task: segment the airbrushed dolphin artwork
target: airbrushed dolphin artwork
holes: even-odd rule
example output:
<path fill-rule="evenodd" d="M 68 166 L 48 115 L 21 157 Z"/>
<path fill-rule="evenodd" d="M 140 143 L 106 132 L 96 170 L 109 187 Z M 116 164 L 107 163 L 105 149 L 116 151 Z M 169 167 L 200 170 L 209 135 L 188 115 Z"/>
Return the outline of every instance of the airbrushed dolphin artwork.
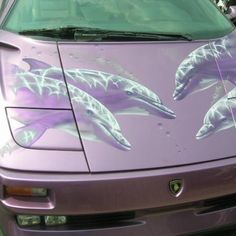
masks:
<path fill-rule="evenodd" d="M 93 96 L 109 108 L 113 112 L 117 114 L 121 113 L 124 114 L 135 114 L 139 113 L 144 114 L 151 114 L 166 118 L 173 119 L 176 117 L 173 111 L 172 111 L 164 105 L 160 99 L 157 94 L 152 91 L 144 86 L 136 82 L 126 78 L 108 73 L 100 71 L 84 69 L 66 69 L 64 72 L 66 76 L 70 83 L 74 84 L 80 88 Z M 23 61 L 27 62 L 30 66 L 30 72 L 37 74 L 44 77 L 51 77 L 56 79 L 61 76 L 61 68 L 53 67 L 47 64 L 37 60 L 28 58 L 24 58 Z M 111 102 L 111 97 L 113 99 Z"/>
<path fill-rule="evenodd" d="M 236 115 L 236 88 L 234 88 L 231 92 L 220 99 L 211 107 L 205 116 L 204 119 L 203 125 L 196 135 L 196 139 L 201 139 L 219 131 L 234 127 L 235 127 L 234 118 L 233 120 L 232 113 Z"/>
<path fill-rule="evenodd" d="M 156 236 L 196 235 L 219 229 L 236 225 L 236 192 L 235 188 L 236 174 L 236 30 L 231 21 L 236 11 L 227 8 L 227 16 L 217 7 L 216 2 L 224 10 L 224 1 L 198 0 L 10 0 L 0 0 L 0 203 L 0 236 Z"/>
<path fill-rule="evenodd" d="M 93 136 L 94 140 L 100 140 L 108 143 L 122 150 L 130 150 L 131 146 L 122 133 L 117 121 L 111 112 L 116 113 L 127 114 L 151 114 L 166 118 L 175 119 L 175 113 L 165 106 L 156 94 L 144 86 L 134 81 L 118 76 L 98 71 L 74 69 L 65 70 L 65 74 L 69 79 L 68 87 L 59 79 L 62 75 L 62 69 L 54 67 L 33 59 L 24 58 L 23 61 L 27 62 L 31 67 L 29 72 L 21 71 L 17 66 L 13 66 L 12 72 L 16 77 L 16 83 L 12 88 L 15 94 L 15 100 L 19 103 L 24 103 L 27 99 L 31 104 L 37 100 L 44 105 L 46 95 L 47 103 L 58 104 L 64 104 L 68 89 L 75 114 L 78 118 L 79 122 L 87 126 L 85 133 L 89 133 L 89 137 Z M 61 124 L 67 124 L 73 121 L 64 114 L 58 119 L 48 116 L 41 118 L 42 114 L 40 112 L 38 119 L 33 119 L 31 124 L 29 120 L 25 121 L 21 119 L 22 115 L 15 115 L 15 119 L 26 125 L 12 132 L 15 137 L 15 140 L 23 146 L 29 147 L 39 139 L 47 129 L 56 127 Z M 32 138 L 23 138 L 30 132 Z M 82 136 L 86 139 L 86 134 Z M 39 126 L 39 119 L 41 124 Z"/>
<path fill-rule="evenodd" d="M 205 90 L 219 83 L 223 83 L 227 94 L 221 98 L 212 106 L 211 106 L 204 119 L 203 125 L 196 135 L 196 139 L 201 139 L 206 137 L 219 131 L 235 127 L 235 122 L 234 118 L 235 114 L 236 97 L 235 88 L 227 92 L 227 83 L 234 87 L 236 84 L 236 49 L 235 32 L 229 36 L 223 38 L 209 43 L 209 44 L 202 46 L 191 52 L 188 56 L 179 66 L 176 73 L 176 78 L 175 82 L 176 86 L 173 96 L 174 100 L 181 100 L 190 94 L 197 93 Z M 217 67 L 214 66 L 217 61 Z"/>
<path fill-rule="evenodd" d="M 88 123 L 93 127 L 92 132 L 97 137 L 104 136 L 105 140 L 111 138 L 110 143 L 122 149 L 129 149 L 130 145 L 122 134 L 119 126 L 115 118 L 108 109 L 90 95 L 69 83 L 68 88 L 69 89 L 74 110 L 79 113 L 79 118 L 81 122 Z M 29 96 L 44 96 L 43 100 L 45 99 L 45 95 L 49 97 L 48 103 L 52 99 L 56 99 L 58 103 L 63 103 L 65 99 L 64 98 L 67 94 L 66 87 L 63 82 L 49 78 L 36 75 L 29 72 L 20 72 L 16 74 L 19 84 L 14 88 L 16 95 L 16 99 L 19 101 L 24 99 L 25 92 Z M 56 118 L 50 116 L 41 118 L 40 116 L 31 123 L 27 122 L 27 126 L 16 131 L 17 141 L 21 139 L 21 133 L 24 137 L 25 133 L 29 131 L 34 133 L 35 135 L 23 145 L 30 146 L 39 138 L 40 138 L 47 128 L 51 128 L 63 123 L 71 123 L 70 117 L 64 116 L 61 116 L 59 120 L 57 114 Z M 20 89 L 24 89 L 23 93 L 18 94 Z M 35 101 L 35 99 L 31 97 L 30 101 Z M 39 120 L 42 127 L 39 127 Z M 20 122 L 24 123 L 24 119 Z"/>

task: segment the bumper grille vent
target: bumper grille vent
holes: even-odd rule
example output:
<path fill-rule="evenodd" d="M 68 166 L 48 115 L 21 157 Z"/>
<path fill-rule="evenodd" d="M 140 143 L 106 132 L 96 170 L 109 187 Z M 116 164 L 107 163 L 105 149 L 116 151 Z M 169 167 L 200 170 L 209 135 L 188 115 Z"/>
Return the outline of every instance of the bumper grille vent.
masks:
<path fill-rule="evenodd" d="M 67 217 L 67 221 L 65 225 L 57 226 L 46 226 L 43 222 L 39 225 L 32 226 L 28 227 L 23 227 L 25 228 L 33 230 L 51 230 L 55 231 L 66 230 L 77 230 L 98 229 L 121 227 L 136 225 L 138 225 L 144 223 L 136 220 L 135 219 L 135 212 L 123 212 L 121 213 L 113 213 L 103 214 L 75 216 L 65 216 Z"/>

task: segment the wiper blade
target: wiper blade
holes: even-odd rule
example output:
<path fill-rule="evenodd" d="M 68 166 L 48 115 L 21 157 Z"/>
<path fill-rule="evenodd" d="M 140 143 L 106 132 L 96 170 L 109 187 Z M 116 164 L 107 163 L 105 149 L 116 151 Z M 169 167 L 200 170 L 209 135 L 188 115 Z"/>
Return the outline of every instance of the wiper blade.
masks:
<path fill-rule="evenodd" d="M 73 26 L 69 25 L 69 26 L 53 28 L 48 28 L 32 29 L 20 31 L 18 33 L 22 35 L 59 35 L 70 34 L 74 35 L 75 32 L 87 33 L 96 32 L 108 32 L 109 30 L 99 28 L 87 27 L 83 27 Z"/>
<path fill-rule="evenodd" d="M 104 40 L 108 41 L 119 40 L 117 41 L 130 40 L 134 41 L 133 40 L 137 41 L 148 40 L 148 41 L 152 40 L 156 41 L 175 40 L 184 40 L 191 41 L 193 40 L 191 36 L 187 34 L 179 34 L 159 33 L 139 32 L 117 31 L 97 32 L 84 32 L 76 31 L 75 34 L 75 39 L 86 39 L 86 38 L 91 40 L 100 41 Z"/>
<path fill-rule="evenodd" d="M 192 41 L 191 35 L 178 33 L 174 33 L 152 32 L 145 32 L 125 31 L 121 31 L 113 30 L 98 28 L 88 27 L 66 26 L 67 27 L 35 29 L 20 31 L 19 34 L 26 35 L 45 36 L 49 37 L 68 38 L 73 38 L 77 40 L 100 41 L 107 40 L 105 41 L 110 41 L 116 40 L 120 41 L 127 40 L 161 40 L 159 41 L 166 40 L 178 40 L 182 39 L 185 40 Z"/>
<path fill-rule="evenodd" d="M 18 32 L 21 35 L 39 36 L 53 37 L 57 37 L 61 38 L 66 37 L 74 37 L 74 33 L 77 27 L 72 26 L 68 26 L 68 27 L 49 28 L 33 29 L 25 30 Z"/>
<path fill-rule="evenodd" d="M 152 40 L 179 40 L 181 39 L 191 41 L 193 40 L 191 35 L 187 34 L 177 33 L 154 32 L 146 32 L 126 31 L 122 31 L 105 29 L 97 28 L 84 27 L 74 28 L 75 35 L 75 39 L 81 39 L 85 38 L 98 41 L 99 39 L 102 40 L 121 40 L 121 41 L 125 39 L 130 40 Z"/>

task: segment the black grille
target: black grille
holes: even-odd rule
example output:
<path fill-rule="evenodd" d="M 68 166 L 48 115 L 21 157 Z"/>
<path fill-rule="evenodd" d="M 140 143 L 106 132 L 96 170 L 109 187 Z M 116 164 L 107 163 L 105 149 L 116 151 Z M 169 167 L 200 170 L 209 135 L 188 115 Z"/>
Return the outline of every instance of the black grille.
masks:
<path fill-rule="evenodd" d="M 215 198 L 207 200 L 200 202 L 198 206 L 197 207 L 197 214 L 204 214 L 212 212 L 214 212 L 230 208 L 235 207 L 236 207 L 236 194 L 232 194 L 234 195 L 230 195 L 222 197 Z"/>
<path fill-rule="evenodd" d="M 119 213 L 105 214 L 78 216 L 69 216 L 68 219 L 68 224 L 76 226 L 80 228 L 87 228 L 85 229 L 92 228 L 102 228 L 118 226 L 129 223 L 127 221 L 131 220 L 135 218 L 135 213 L 133 212 L 128 212 L 124 213 Z"/>
<path fill-rule="evenodd" d="M 79 230 L 92 229 L 107 228 L 122 227 L 141 224 L 144 223 L 139 221 L 134 220 L 135 218 L 135 212 L 123 212 L 121 213 L 117 213 L 99 214 L 89 215 L 71 216 L 67 216 L 67 223 L 64 225 L 53 226 L 49 226 L 45 225 L 44 220 L 44 216 L 41 216 L 41 222 L 43 222 L 39 225 L 23 227 L 20 228 L 25 228 L 35 230 L 51 230 L 55 231 L 66 230 Z"/>

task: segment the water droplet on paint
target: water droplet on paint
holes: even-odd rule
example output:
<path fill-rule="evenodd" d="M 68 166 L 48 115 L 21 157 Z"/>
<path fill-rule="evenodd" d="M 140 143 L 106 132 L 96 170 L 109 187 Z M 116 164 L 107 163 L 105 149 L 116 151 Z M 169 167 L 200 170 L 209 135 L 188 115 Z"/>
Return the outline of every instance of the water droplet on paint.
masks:
<path fill-rule="evenodd" d="M 39 56 L 43 53 L 41 52 L 37 52 L 37 56 L 38 54 Z"/>
<path fill-rule="evenodd" d="M 158 125 L 159 129 L 163 129 L 163 124 L 162 123 L 158 123 Z"/>
<path fill-rule="evenodd" d="M 168 130 L 166 133 L 166 134 L 169 138 L 171 133 L 169 131 Z"/>

